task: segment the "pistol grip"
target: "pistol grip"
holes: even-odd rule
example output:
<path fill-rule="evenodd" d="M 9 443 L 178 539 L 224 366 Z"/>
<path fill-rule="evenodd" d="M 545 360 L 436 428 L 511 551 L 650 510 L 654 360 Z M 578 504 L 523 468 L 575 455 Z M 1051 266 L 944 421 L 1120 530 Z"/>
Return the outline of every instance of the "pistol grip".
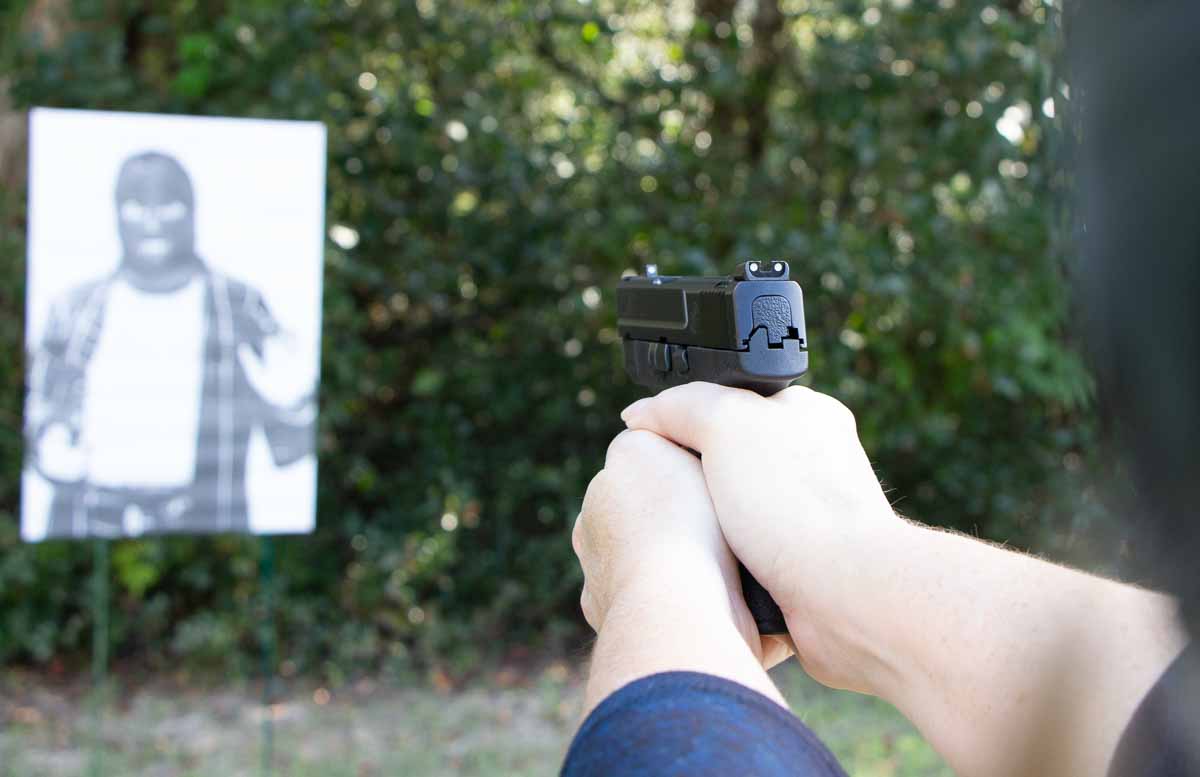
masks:
<path fill-rule="evenodd" d="M 761 635 L 772 635 L 787 634 L 788 630 L 782 612 L 771 596 L 739 561 L 739 573 L 745 601 Z"/>

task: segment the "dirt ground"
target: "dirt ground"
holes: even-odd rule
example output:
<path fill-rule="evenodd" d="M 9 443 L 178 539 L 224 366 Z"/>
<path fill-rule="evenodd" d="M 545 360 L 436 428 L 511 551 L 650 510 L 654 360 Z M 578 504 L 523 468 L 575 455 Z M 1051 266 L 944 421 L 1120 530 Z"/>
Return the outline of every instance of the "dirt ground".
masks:
<path fill-rule="evenodd" d="M 343 777 L 463 775 L 555 775 L 579 719 L 583 681 L 577 667 L 553 660 L 536 669 L 500 669 L 458 688 L 434 676 L 427 682 L 401 687 L 365 680 L 336 690 L 293 682 L 267 712 L 254 688 L 171 688 L 166 683 L 144 682 L 136 692 L 115 692 L 97 727 L 93 703 L 78 685 L 44 683 L 34 676 L 8 672 L 0 683 L 0 776 L 137 775 L 144 777 L 247 777 L 268 774 L 264 767 L 265 719 L 271 720 L 271 774 L 280 777 Z M 793 661 L 773 671 L 795 712 L 828 743 L 853 777 L 952 776 L 915 730 L 889 705 L 867 697 L 825 689 L 807 678 Z"/>

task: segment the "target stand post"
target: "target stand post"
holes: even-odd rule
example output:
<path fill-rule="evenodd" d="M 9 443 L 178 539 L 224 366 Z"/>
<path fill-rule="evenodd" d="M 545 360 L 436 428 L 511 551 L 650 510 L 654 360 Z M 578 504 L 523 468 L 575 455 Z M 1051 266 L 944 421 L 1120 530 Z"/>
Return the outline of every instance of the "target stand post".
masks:
<path fill-rule="evenodd" d="M 260 600 L 261 605 L 260 622 L 260 639 L 262 650 L 261 672 L 262 676 L 261 772 L 264 777 L 270 777 L 274 772 L 274 681 L 277 662 L 277 650 L 275 630 L 274 593 L 275 582 L 274 565 L 274 539 L 268 535 L 259 538 L 260 561 L 259 566 Z"/>
<path fill-rule="evenodd" d="M 109 540 L 95 537 L 93 544 L 92 607 L 93 621 L 92 652 L 91 727 L 89 765 L 88 771 L 89 777 L 102 777 L 104 749 L 103 738 L 103 727 L 108 698 L 109 681 L 108 672 L 110 593 L 109 588 Z"/>

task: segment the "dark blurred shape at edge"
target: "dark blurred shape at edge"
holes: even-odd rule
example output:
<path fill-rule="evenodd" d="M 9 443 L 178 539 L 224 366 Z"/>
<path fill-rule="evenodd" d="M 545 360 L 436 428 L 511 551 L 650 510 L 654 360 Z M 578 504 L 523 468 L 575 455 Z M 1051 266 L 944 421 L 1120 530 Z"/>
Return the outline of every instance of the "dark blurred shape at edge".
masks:
<path fill-rule="evenodd" d="M 1138 510 L 1128 517 L 1138 549 L 1135 572 L 1142 581 L 1178 595 L 1191 634 L 1200 628 L 1200 536 L 1195 517 L 1200 498 L 1200 104 L 1196 91 L 1200 78 L 1200 49 L 1195 36 L 1200 26 L 1200 5 L 1191 0 L 1153 1 L 1089 0 L 1067 4 L 1066 27 L 1074 129 L 1078 131 L 1079 261 L 1075 270 L 1085 337 L 1105 414 L 1137 484 Z"/>

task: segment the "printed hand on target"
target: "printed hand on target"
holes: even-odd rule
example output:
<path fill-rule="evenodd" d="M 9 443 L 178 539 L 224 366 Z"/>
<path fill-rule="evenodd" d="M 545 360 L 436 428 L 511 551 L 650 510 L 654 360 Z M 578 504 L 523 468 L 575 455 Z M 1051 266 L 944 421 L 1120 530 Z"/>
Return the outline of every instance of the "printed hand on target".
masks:
<path fill-rule="evenodd" d="M 249 382 L 262 399 L 275 406 L 283 408 L 294 408 L 314 392 L 317 377 L 301 355 L 294 339 L 286 336 L 277 336 L 265 339 L 261 358 L 250 345 L 244 343 L 238 346 L 238 358 Z"/>
<path fill-rule="evenodd" d="M 51 479 L 68 483 L 80 481 L 84 476 L 86 465 L 86 451 L 83 445 L 72 439 L 72 433 L 65 423 L 57 422 L 49 425 L 45 428 L 38 439 L 37 448 L 37 466 L 45 476 Z"/>

